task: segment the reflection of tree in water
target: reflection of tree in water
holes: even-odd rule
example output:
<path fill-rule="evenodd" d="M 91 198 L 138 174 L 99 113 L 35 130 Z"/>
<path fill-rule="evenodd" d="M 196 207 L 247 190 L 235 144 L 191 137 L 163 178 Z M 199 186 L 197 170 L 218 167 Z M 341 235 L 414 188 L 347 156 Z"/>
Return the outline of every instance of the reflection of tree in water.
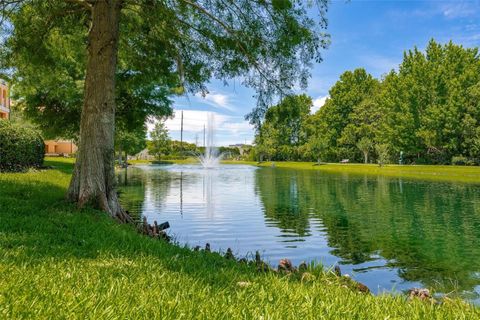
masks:
<path fill-rule="evenodd" d="M 119 171 L 117 176 L 120 194 L 120 202 L 124 208 L 128 210 L 134 218 L 138 220 L 142 218 L 142 214 L 144 210 L 145 202 L 152 203 L 154 207 L 160 207 L 164 203 L 165 199 L 169 192 L 172 181 L 181 179 L 163 170 L 147 170 L 133 167 Z"/>
<path fill-rule="evenodd" d="M 265 210 L 265 214 L 267 221 L 273 222 L 282 231 L 288 233 L 292 232 L 302 236 L 309 236 L 309 219 L 308 206 L 301 205 L 310 200 L 299 198 L 303 197 L 311 197 L 308 191 L 302 190 L 303 184 L 297 183 L 298 171 L 290 171 L 288 175 L 282 174 L 278 174 L 276 170 L 267 168 L 256 171 L 259 171 L 255 176 L 256 186 Z"/>
<path fill-rule="evenodd" d="M 333 247 L 332 254 L 342 258 L 342 263 L 351 264 L 358 264 L 375 259 L 380 255 L 389 261 L 389 265 L 399 269 L 399 274 L 403 279 L 411 281 L 420 281 L 426 286 L 434 287 L 444 292 L 456 289 L 472 290 L 474 286 L 480 284 L 480 279 L 474 274 L 480 270 L 480 210 L 478 203 L 480 189 L 473 185 L 405 181 L 380 177 L 367 177 L 322 174 L 317 172 L 271 169 L 257 171 L 256 181 L 259 194 L 264 205 L 266 218 L 275 221 L 280 229 L 308 236 L 309 219 L 314 218 L 320 219 L 326 228 L 329 246 Z"/>

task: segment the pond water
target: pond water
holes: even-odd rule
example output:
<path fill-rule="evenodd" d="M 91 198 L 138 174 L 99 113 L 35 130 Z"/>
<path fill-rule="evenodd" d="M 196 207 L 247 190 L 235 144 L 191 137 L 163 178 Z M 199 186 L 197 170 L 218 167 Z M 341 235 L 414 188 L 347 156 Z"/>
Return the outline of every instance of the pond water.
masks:
<path fill-rule="evenodd" d="M 400 292 L 413 287 L 428 287 L 451 296 L 457 295 L 478 304 L 480 300 L 480 185 L 432 182 L 384 177 L 324 173 L 316 171 L 273 168 L 260 168 L 242 165 L 222 165 L 215 169 L 204 169 L 197 165 L 156 165 L 130 168 L 118 173 L 122 203 L 130 212 L 147 217 L 148 221 L 170 222 L 169 234 L 181 244 L 187 244 L 191 247 L 209 242 L 213 250 L 225 251 L 229 246 L 237 257 L 252 256 L 257 249 L 265 260 L 276 266 L 280 258 L 289 258 L 295 263 L 315 261 L 327 267 L 340 264 L 342 272 L 367 285 L 375 294 L 386 291 Z"/>

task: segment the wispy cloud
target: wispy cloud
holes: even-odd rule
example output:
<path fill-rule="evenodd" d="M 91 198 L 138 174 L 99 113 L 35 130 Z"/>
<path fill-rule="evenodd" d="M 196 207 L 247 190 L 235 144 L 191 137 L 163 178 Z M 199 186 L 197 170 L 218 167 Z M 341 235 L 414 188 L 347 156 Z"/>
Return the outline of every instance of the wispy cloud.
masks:
<path fill-rule="evenodd" d="M 470 17 L 475 15 L 480 12 L 479 4 L 480 6 L 480 1 L 456 1 L 454 2 L 440 3 L 439 9 L 440 9 L 443 16 L 449 19 L 464 18 Z"/>
<path fill-rule="evenodd" d="M 232 100 L 230 95 L 222 94 L 224 93 L 214 92 L 210 92 L 205 97 L 197 96 L 205 103 L 213 107 L 220 109 L 224 109 L 230 111 L 235 111 L 235 109 L 232 104 Z"/>
<path fill-rule="evenodd" d="M 410 19 L 414 17 L 425 19 L 434 18 L 440 16 L 442 16 L 447 19 L 471 18 L 480 13 L 480 0 L 456 0 L 454 1 L 439 1 L 419 2 L 419 7 L 408 10 L 392 10 L 387 13 L 388 17 L 391 18 L 398 23 L 406 19 Z"/>

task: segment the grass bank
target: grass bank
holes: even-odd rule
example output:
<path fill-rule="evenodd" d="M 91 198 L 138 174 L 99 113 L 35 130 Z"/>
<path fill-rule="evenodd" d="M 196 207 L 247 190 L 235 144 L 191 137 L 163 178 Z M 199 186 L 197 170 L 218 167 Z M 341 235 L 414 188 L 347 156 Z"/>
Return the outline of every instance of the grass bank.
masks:
<path fill-rule="evenodd" d="M 196 252 L 139 235 L 128 226 L 117 224 L 102 213 L 91 209 L 79 211 L 62 200 L 69 181 L 72 169 L 71 160 L 55 159 L 46 162 L 55 169 L 11 174 L 0 174 L 0 318 L 5 319 L 152 319 L 213 319 L 397 319 L 480 319 L 480 310 L 458 300 L 448 301 L 439 306 L 419 301 L 407 302 L 405 296 L 372 296 L 356 292 L 342 286 L 341 279 L 329 273 L 312 271 L 315 281 L 302 281 L 293 277 L 281 277 L 274 274 L 257 273 L 254 267 L 238 264 L 212 253 Z"/>
<path fill-rule="evenodd" d="M 318 165 L 312 162 L 264 162 L 260 163 L 245 161 L 225 161 L 225 163 L 236 164 L 248 164 L 263 167 L 270 167 L 273 165 L 279 168 L 284 168 L 308 170 L 316 170 L 325 172 L 367 175 L 380 175 L 394 177 L 401 177 L 428 180 L 459 182 L 470 183 L 480 183 L 480 167 L 462 166 L 417 165 L 388 165 L 381 167 L 375 164 L 343 164 L 329 163 Z"/>

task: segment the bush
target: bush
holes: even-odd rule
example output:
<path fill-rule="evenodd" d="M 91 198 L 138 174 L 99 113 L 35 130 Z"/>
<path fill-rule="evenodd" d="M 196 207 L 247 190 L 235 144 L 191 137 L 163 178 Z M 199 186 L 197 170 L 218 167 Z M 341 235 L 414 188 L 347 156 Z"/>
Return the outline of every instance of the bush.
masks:
<path fill-rule="evenodd" d="M 38 132 L 32 129 L 22 127 L 18 124 L 14 124 L 6 120 L 4 121 L 0 121 L 0 171 L 21 171 L 31 167 L 40 167 L 43 163 L 45 146 L 43 140 Z"/>
<path fill-rule="evenodd" d="M 469 160 L 465 157 L 461 156 L 454 156 L 451 161 L 452 165 L 466 165 L 468 161 Z"/>
<path fill-rule="evenodd" d="M 478 166 L 479 164 L 479 159 L 475 158 L 469 158 L 462 156 L 454 156 L 451 161 L 452 165 L 459 165 L 474 166 Z"/>
<path fill-rule="evenodd" d="M 469 158 L 466 163 L 466 165 L 471 166 L 476 166 L 480 165 L 480 160 L 477 158 Z"/>

